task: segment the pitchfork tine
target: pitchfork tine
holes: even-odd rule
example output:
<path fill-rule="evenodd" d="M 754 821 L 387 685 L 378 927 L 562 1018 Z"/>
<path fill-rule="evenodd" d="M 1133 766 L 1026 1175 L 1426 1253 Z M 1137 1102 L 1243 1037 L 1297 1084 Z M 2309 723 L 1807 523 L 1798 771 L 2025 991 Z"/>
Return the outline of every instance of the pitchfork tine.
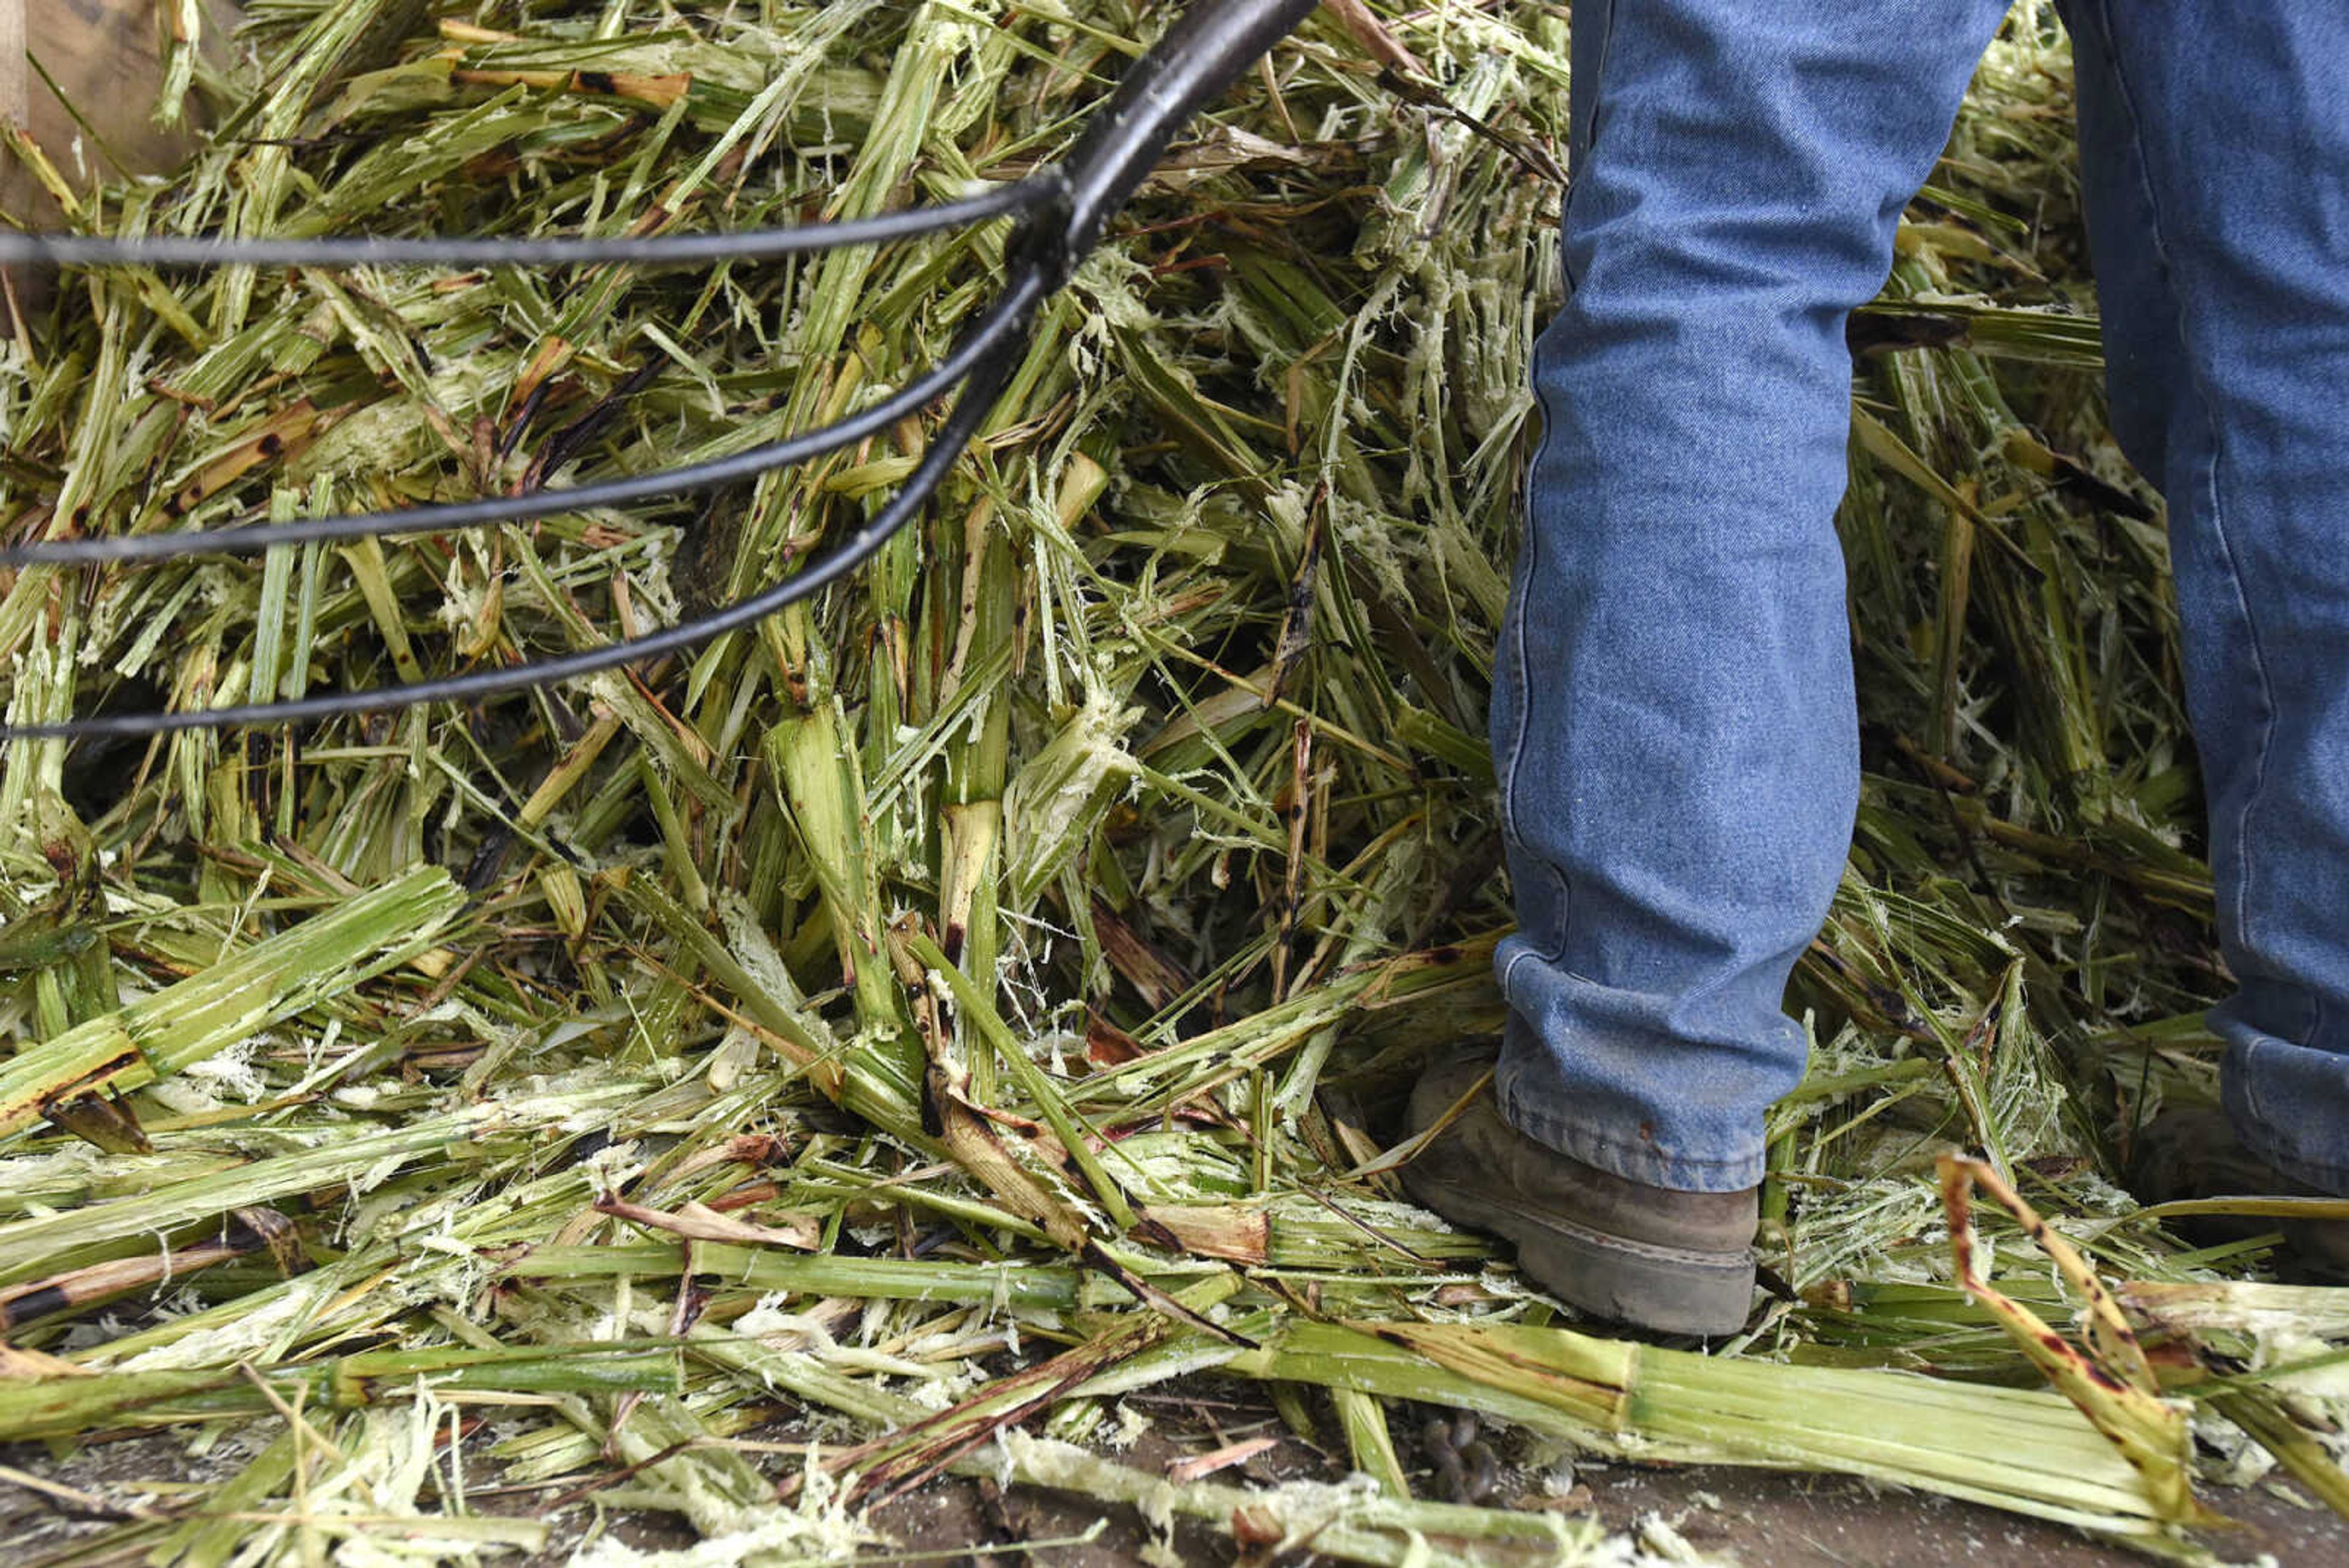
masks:
<path fill-rule="evenodd" d="M 545 659 L 458 676 L 283 701 L 186 711 L 131 714 L 0 728 L 0 738 L 133 736 L 190 730 L 280 724 L 342 714 L 391 710 L 431 701 L 470 701 L 490 694 L 583 676 L 691 647 L 729 631 L 745 628 L 855 570 L 919 512 L 976 432 L 1016 367 L 1016 356 L 999 353 L 984 360 L 905 483 L 881 512 L 862 524 L 833 550 L 767 588 L 708 614 L 647 635 Z M 1031 273 L 1005 302 L 1021 299 L 1030 309 L 1045 296 L 1040 276 Z"/>
<path fill-rule="evenodd" d="M 138 734 L 277 723 L 480 696 L 580 676 L 687 648 L 755 622 L 853 571 L 923 509 L 1011 379 L 1041 302 L 1061 286 L 1193 112 L 1218 95 L 1311 10 L 1316 0 L 1199 0 L 1126 73 L 1063 165 L 957 202 L 851 221 L 741 234 L 533 240 L 343 238 L 236 240 L 158 236 L 115 240 L 73 235 L 0 234 L 0 262 L 45 261 L 64 265 L 254 265 L 691 264 L 727 259 L 761 259 L 906 238 L 1008 215 L 1019 219 L 1002 296 L 967 327 L 947 358 L 926 376 L 847 419 L 720 459 L 564 489 L 378 513 L 167 534 L 40 541 L 0 551 L 0 565 L 158 560 L 202 554 L 251 554 L 294 543 L 469 529 L 726 485 L 838 449 L 885 431 L 962 381 L 965 389 L 898 494 L 833 549 L 768 588 L 661 631 L 560 657 L 452 677 L 273 702 L 0 727 L 0 739 Z"/>
<path fill-rule="evenodd" d="M 0 233 L 0 264 L 38 263 L 66 265 L 129 265 L 171 267 L 207 267 L 234 265 L 345 268 L 373 265 L 536 266 L 617 264 L 645 266 L 702 265 L 727 260 L 760 260 L 897 241 L 1030 212 L 1057 199 L 1059 180 L 1048 176 L 1010 182 L 957 201 L 867 216 L 775 229 L 674 235 L 520 239 L 449 237 L 409 238 L 355 236 L 243 239 L 158 235 L 115 238 L 57 234 Z"/>
<path fill-rule="evenodd" d="M 502 524 L 711 489 L 812 459 L 879 433 L 922 409 L 971 374 L 979 359 L 1027 324 L 1014 320 L 1008 296 L 977 319 L 972 328 L 934 369 L 907 387 L 840 421 L 726 457 L 571 487 L 368 513 L 205 530 L 40 541 L 0 551 L 0 566 L 126 561 L 150 562 L 197 556 L 260 554 L 274 546 L 310 542 L 482 529 Z"/>

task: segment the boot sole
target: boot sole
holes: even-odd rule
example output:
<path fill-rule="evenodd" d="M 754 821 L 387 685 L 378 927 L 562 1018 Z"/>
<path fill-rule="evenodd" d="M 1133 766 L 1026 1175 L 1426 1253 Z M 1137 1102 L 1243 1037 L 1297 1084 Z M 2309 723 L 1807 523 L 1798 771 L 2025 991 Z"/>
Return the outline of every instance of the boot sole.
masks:
<path fill-rule="evenodd" d="M 1521 1271 L 1543 1288 L 1582 1313 L 1661 1333 L 1709 1336 L 1727 1335 L 1743 1328 L 1751 1311 L 1756 1268 L 1750 1250 L 1729 1252 L 1672 1248 L 1610 1235 L 1557 1218 L 1508 1209 L 1448 1183 L 1418 1176 L 1406 1167 L 1403 1185 L 1421 1203 L 1458 1222 L 1499 1235 L 1516 1244 Z"/>

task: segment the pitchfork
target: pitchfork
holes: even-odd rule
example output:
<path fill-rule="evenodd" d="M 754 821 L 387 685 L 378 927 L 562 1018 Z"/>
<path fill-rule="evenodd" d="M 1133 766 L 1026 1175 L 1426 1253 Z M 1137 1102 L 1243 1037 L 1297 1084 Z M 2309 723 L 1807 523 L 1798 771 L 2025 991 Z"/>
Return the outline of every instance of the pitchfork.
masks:
<path fill-rule="evenodd" d="M 919 513 L 981 426 L 1021 359 L 1040 306 L 1063 286 L 1185 124 L 1301 21 L 1317 0 L 1194 0 L 1157 42 L 1128 68 L 1064 161 L 961 201 L 852 220 L 761 231 L 615 239 L 99 237 L 0 233 L 0 262 L 169 266 L 354 266 L 410 264 L 466 267 L 615 264 L 677 265 L 780 257 L 900 240 L 1008 216 L 1018 219 L 1000 297 L 969 323 L 944 359 L 922 378 L 847 418 L 730 456 L 557 490 L 298 521 L 123 536 L 42 540 L 0 550 L 0 565 L 160 561 L 201 555 L 250 555 L 293 544 L 474 529 L 726 486 L 840 449 L 886 431 L 960 384 L 962 392 L 899 493 L 830 551 L 761 591 L 658 631 L 554 658 L 433 680 L 191 711 L 132 713 L 0 728 L 0 737 L 135 736 L 185 730 L 276 724 L 484 695 L 569 679 L 682 649 L 752 624 L 853 572 Z"/>

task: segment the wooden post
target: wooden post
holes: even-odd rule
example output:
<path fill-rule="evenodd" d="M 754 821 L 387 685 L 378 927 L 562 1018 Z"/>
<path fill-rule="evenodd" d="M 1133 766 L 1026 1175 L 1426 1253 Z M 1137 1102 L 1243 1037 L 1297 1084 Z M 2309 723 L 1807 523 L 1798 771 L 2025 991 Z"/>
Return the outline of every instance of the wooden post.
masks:
<path fill-rule="evenodd" d="M 26 49 L 26 0 L 0 0 L 0 123 L 22 129 L 27 122 L 29 101 L 26 88 L 29 73 Z"/>
<path fill-rule="evenodd" d="M 164 173 L 183 162 L 195 143 L 191 130 L 160 130 L 151 119 L 162 74 L 159 0 L 0 0 L 0 122 L 26 131 L 67 180 L 81 189 L 124 175 Z M 9 152 L 0 150 L 0 214 L 18 224 L 37 227 L 53 224 L 62 216 L 55 202 Z M 7 322 L 6 293 L 29 310 L 46 291 L 45 281 L 9 272 L 0 299 L 0 325 Z M 234 5 L 212 0 L 205 5 L 208 49 L 222 42 L 238 19 Z M 97 136 L 85 136 L 66 104 L 69 103 Z M 30 67 L 28 57 L 36 57 L 56 90 Z"/>

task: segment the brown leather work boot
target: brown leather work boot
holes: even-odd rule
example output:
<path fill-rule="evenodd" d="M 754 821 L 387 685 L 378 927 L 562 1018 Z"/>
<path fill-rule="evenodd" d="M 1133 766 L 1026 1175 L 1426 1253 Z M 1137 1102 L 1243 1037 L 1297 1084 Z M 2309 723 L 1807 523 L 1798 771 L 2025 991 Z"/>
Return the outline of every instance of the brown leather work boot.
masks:
<path fill-rule="evenodd" d="M 2139 1130 L 2131 1151 L 2129 1180 L 2133 1195 L 2147 1206 L 2174 1200 L 2228 1197 L 2342 1198 L 2283 1175 L 2253 1155 L 2240 1141 L 2226 1114 L 2214 1106 L 2182 1106 L 2160 1112 Z M 2349 1219 L 2295 1219 L 2269 1215 L 2198 1215 L 2178 1217 L 2167 1221 L 2172 1231 L 2200 1245 L 2213 1245 L 2280 1230 L 2300 1265 L 2312 1273 L 2332 1279 L 2349 1278 Z"/>
<path fill-rule="evenodd" d="M 1634 1182 L 1572 1159 L 1518 1132 L 1503 1120 L 1489 1085 L 1452 1125 L 1402 1169 L 1403 1186 L 1417 1201 L 1459 1225 L 1499 1235 L 1516 1244 L 1522 1272 L 1560 1300 L 1594 1315 L 1661 1333 L 1720 1336 L 1742 1329 L 1751 1307 L 1756 1271 L 1750 1247 L 1758 1220 L 1758 1189 L 1732 1193 L 1686 1192 Z M 1407 1126 L 1413 1136 L 1434 1124 L 1493 1064 L 1489 1055 L 1435 1066 L 1422 1075 L 1410 1102 Z"/>

